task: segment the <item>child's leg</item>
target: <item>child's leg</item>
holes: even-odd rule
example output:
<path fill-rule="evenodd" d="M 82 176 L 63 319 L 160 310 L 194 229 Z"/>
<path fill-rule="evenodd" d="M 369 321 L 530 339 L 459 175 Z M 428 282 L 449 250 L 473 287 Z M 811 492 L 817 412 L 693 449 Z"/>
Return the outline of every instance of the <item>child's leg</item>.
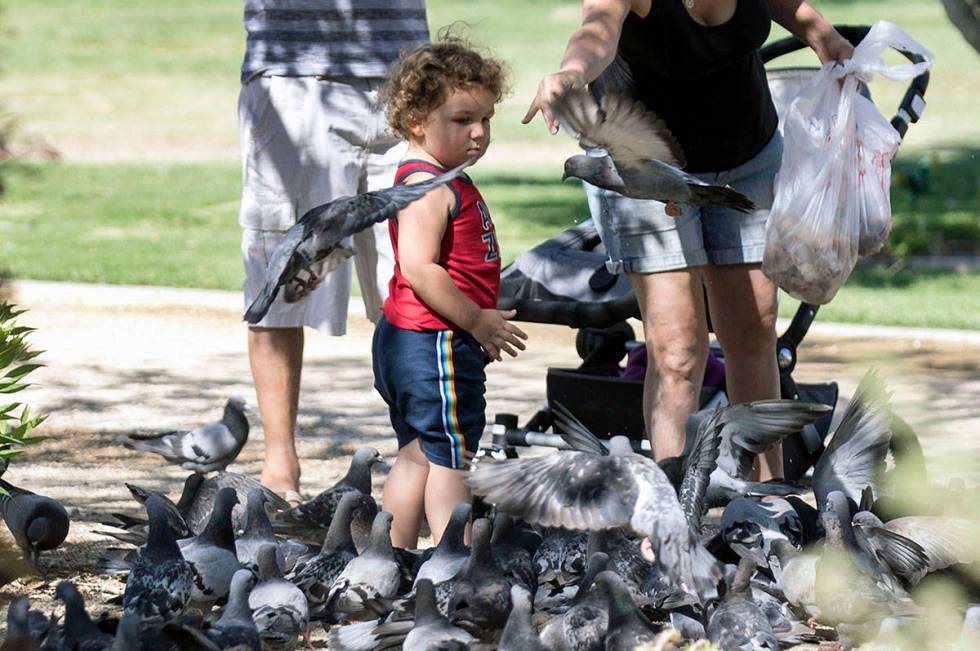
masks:
<path fill-rule="evenodd" d="M 427 481 L 425 487 L 425 511 L 428 524 L 432 534 L 434 544 L 438 544 L 447 525 L 453 510 L 459 502 L 468 502 L 470 498 L 470 492 L 459 471 L 435 464 L 430 464 Z"/>
<path fill-rule="evenodd" d="M 384 484 L 383 495 L 383 510 L 392 513 L 391 541 L 394 546 L 413 549 L 417 544 L 429 471 L 429 464 L 420 447 L 420 442 L 417 438 L 401 448 Z"/>

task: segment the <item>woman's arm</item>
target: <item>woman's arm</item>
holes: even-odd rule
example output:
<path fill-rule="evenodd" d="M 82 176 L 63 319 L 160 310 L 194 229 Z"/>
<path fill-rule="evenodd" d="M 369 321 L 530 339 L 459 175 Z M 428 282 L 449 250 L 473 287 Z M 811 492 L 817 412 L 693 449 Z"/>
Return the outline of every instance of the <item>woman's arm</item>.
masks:
<path fill-rule="evenodd" d="M 822 15 L 805 0 L 768 0 L 771 18 L 813 49 L 822 63 L 830 61 L 841 61 L 852 56 L 854 48 Z"/>
<path fill-rule="evenodd" d="M 514 316 L 514 312 L 502 313 L 495 309 L 482 309 L 460 291 L 445 268 L 438 264 L 443 236 L 448 223 L 449 212 L 455 201 L 455 195 L 445 186 L 441 186 L 410 205 L 398 213 L 398 239 L 399 265 L 402 275 L 419 298 L 443 318 L 459 326 L 474 336 L 491 358 L 500 362 L 502 351 L 516 357 L 514 348 L 525 350 L 522 340 L 528 338 L 521 330 L 505 319 Z M 419 174 L 408 177 L 409 182 L 427 181 L 430 175 Z"/>
<path fill-rule="evenodd" d="M 553 101 L 572 88 L 581 87 L 595 79 L 614 59 L 623 24 L 629 12 L 637 5 L 649 5 L 649 0 L 582 0 L 582 24 L 569 38 L 559 71 L 545 76 L 541 81 L 536 95 L 522 121 L 526 125 L 540 109 L 551 133 L 557 133 L 558 127 L 550 108 Z"/>

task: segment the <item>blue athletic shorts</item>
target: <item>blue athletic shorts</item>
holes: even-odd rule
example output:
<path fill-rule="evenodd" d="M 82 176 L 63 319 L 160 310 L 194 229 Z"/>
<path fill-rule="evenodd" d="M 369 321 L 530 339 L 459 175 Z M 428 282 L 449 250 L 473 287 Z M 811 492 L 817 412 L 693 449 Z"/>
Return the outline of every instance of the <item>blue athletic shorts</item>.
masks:
<path fill-rule="evenodd" d="M 372 348 L 375 387 L 388 405 L 391 422 L 400 448 L 419 438 L 423 452 L 431 463 L 450 468 L 463 468 L 466 461 L 465 451 L 476 453 L 486 423 L 485 376 L 486 354 L 474 338 L 466 332 L 449 330 L 429 331 L 405 330 L 392 325 L 382 315 L 375 329 Z"/>
<path fill-rule="evenodd" d="M 667 216 L 662 202 L 628 198 L 607 190 L 584 184 L 593 218 L 609 256 L 606 267 L 613 273 L 649 273 L 707 265 L 729 265 L 761 262 L 765 243 L 765 226 L 773 200 L 774 178 L 780 167 L 782 154 L 782 137 L 777 131 L 766 146 L 750 160 L 729 170 L 716 173 L 695 173 L 694 176 L 708 183 L 730 185 L 750 198 L 757 208 L 747 214 L 714 204 L 699 208 L 687 205 L 679 206 L 683 213 L 677 217 Z"/>

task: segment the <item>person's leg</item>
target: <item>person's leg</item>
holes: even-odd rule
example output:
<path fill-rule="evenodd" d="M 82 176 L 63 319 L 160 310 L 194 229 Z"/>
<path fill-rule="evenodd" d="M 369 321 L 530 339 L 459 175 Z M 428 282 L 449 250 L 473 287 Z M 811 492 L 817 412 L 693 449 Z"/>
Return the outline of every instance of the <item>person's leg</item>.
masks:
<path fill-rule="evenodd" d="M 725 355 L 726 379 L 729 401 L 733 404 L 780 397 L 779 374 L 775 352 L 776 344 L 775 326 L 777 315 L 776 287 L 762 272 L 759 264 L 705 266 L 704 273 L 712 322 L 716 335 Z M 764 480 L 783 476 L 781 447 L 777 446 L 759 459 L 759 479 Z"/>
<path fill-rule="evenodd" d="M 471 495 L 459 471 L 435 464 L 430 463 L 429 472 L 425 488 L 425 512 L 427 520 L 433 539 L 433 544 L 438 544 L 449 521 L 452 511 L 459 502 L 469 502 Z"/>
<path fill-rule="evenodd" d="M 248 331 L 248 348 L 254 384 L 265 436 L 265 453 L 261 479 L 263 485 L 283 495 L 287 491 L 299 491 L 300 468 L 294 440 L 294 434 L 298 405 L 304 341 L 303 328 L 272 328 L 250 327 Z"/>
<path fill-rule="evenodd" d="M 394 546 L 411 549 L 417 546 L 430 466 L 420 446 L 420 442 L 417 438 L 401 448 L 384 484 L 382 500 L 383 509 L 393 515 L 391 531 L 391 541 Z"/>
<path fill-rule="evenodd" d="M 627 274 L 639 302 L 648 357 L 643 400 L 644 417 L 655 460 L 682 454 L 685 442 L 684 424 L 687 417 L 697 409 L 707 352 L 707 332 L 699 267 L 649 274 Z"/>

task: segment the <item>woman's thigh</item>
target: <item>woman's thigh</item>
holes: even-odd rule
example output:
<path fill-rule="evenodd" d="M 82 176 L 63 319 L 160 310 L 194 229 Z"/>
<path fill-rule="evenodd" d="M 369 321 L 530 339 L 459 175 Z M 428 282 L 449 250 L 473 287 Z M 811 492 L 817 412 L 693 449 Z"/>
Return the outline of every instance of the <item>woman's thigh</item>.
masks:
<path fill-rule="evenodd" d="M 755 350 L 775 346 L 775 323 L 777 315 L 776 286 L 764 275 L 759 264 L 708 266 L 703 271 L 713 329 L 726 354 L 738 352 L 737 348 L 748 347 Z"/>
<path fill-rule="evenodd" d="M 664 365 L 684 367 L 686 358 L 696 358 L 703 347 L 706 351 L 707 331 L 704 301 L 701 286 L 701 267 L 646 274 L 629 273 L 628 277 L 633 287 L 639 302 L 645 337 L 649 353 L 653 356 L 651 363 L 658 366 Z M 691 363 L 697 364 L 696 359 L 689 359 Z"/>

